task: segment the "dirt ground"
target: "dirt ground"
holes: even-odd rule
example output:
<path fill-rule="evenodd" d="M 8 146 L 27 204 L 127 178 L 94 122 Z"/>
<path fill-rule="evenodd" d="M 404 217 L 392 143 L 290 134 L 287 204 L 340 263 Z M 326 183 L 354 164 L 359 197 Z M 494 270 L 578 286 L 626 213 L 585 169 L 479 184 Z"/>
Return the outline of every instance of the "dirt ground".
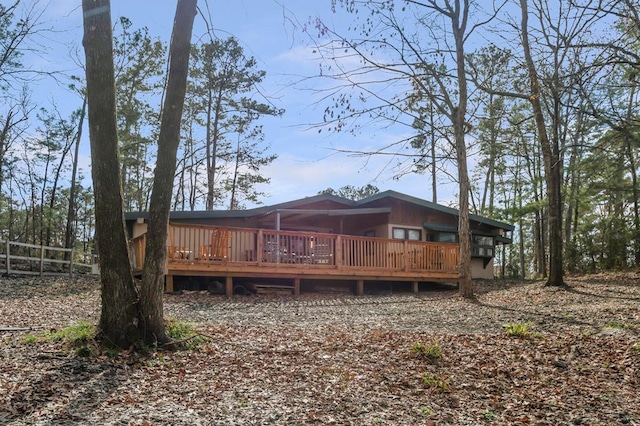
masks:
<path fill-rule="evenodd" d="M 96 324 L 100 309 L 99 285 L 95 278 L 0 278 L 0 362 L 0 424 L 17 425 L 103 424 L 108 425 L 381 425 L 640 425 L 640 274 L 633 272 L 568 278 L 569 290 L 544 287 L 541 282 L 478 282 L 476 302 L 462 301 L 451 287 L 424 288 L 420 293 L 385 293 L 358 297 L 346 294 L 319 294 L 222 297 L 199 291 L 165 296 L 165 316 L 193 324 L 206 340 L 196 350 L 171 352 L 152 348 L 148 356 L 131 353 L 82 357 L 61 343 L 32 338 L 85 320 Z M 508 336 L 505 326 L 530 324 L 530 334 L 523 338 Z M 439 348 L 440 355 L 427 356 L 427 349 Z"/>

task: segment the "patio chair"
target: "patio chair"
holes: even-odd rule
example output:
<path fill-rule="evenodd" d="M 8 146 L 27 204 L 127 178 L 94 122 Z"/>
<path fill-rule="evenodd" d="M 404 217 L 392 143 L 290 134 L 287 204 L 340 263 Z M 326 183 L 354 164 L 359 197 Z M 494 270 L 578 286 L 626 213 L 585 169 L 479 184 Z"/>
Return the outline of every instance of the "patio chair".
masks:
<path fill-rule="evenodd" d="M 225 261 L 229 259 L 229 253 L 231 234 L 229 230 L 224 229 L 214 228 L 211 235 L 211 245 L 204 245 L 199 247 L 199 255 L 200 259 L 210 260 Z"/>
<path fill-rule="evenodd" d="M 312 262 L 318 264 L 332 264 L 332 251 L 331 244 L 322 242 L 318 243 L 318 242 L 312 247 Z"/>

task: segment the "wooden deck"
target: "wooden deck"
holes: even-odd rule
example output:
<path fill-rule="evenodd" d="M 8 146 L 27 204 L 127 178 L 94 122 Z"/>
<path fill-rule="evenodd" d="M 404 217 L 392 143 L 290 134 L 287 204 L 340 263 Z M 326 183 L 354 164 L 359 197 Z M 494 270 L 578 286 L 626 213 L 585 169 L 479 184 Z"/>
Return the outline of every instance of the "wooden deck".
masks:
<path fill-rule="evenodd" d="M 413 290 L 417 291 L 418 283 L 428 281 L 458 281 L 459 244 L 423 242 L 343 235 L 242 228 L 225 228 L 201 225 L 169 224 L 168 257 L 166 269 L 166 291 L 173 291 L 173 276 L 201 276 L 224 277 L 226 294 L 231 295 L 233 291 L 233 279 L 238 277 L 292 279 L 295 294 L 300 292 L 300 280 L 348 280 L 357 282 L 357 293 L 362 295 L 364 282 L 369 280 L 408 281 L 413 283 Z M 131 241 L 132 264 L 135 271 L 140 271 L 144 262 L 145 248 L 145 234 Z"/>

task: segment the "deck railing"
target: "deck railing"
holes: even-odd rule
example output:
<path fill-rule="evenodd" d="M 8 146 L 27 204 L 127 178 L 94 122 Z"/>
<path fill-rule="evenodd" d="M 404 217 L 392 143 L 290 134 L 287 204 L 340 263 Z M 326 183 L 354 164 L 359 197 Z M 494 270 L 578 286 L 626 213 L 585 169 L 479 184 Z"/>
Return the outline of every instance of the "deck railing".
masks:
<path fill-rule="evenodd" d="M 170 269 L 172 264 L 224 264 L 269 265 L 283 268 L 292 267 L 362 269 L 381 269 L 401 271 L 427 271 L 453 273 L 458 272 L 459 256 L 459 244 L 426 242 L 305 232 L 242 228 L 231 228 L 200 225 L 170 224 L 168 240 L 168 264 Z M 138 270 L 142 268 L 145 252 L 145 234 L 132 240 L 131 245 L 132 266 Z"/>

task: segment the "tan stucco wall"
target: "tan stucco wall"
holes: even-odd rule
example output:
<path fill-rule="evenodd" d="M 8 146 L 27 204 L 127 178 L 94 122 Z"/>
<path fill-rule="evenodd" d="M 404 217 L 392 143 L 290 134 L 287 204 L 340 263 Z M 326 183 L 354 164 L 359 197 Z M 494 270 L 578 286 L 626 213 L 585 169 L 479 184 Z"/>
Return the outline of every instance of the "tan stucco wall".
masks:
<path fill-rule="evenodd" d="M 472 279 L 494 279 L 493 271 L 494 273 L 493 262 L 493 257 L 489 262 L 486 267 L 486 269 L 483 265 L 485 260 L 478 258 L 472 258 L 471 265 L 472 271 Z"/>
<path fill-rule="evenodd" d="M 141 222 L 136 222 L 133 224 L 132 231 L 132 238 L 135 238 L 147 232 L 147 223 Z"/>

